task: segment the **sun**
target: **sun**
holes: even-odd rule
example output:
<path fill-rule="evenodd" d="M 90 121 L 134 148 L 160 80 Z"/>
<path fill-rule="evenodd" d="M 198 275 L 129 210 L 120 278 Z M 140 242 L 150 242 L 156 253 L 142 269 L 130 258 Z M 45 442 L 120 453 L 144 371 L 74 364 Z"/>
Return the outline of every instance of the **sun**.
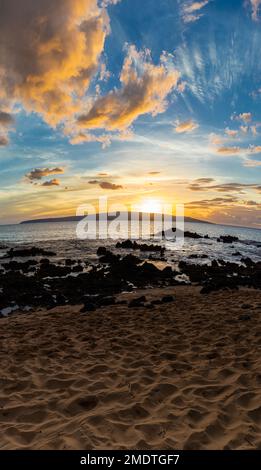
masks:
<path fill-rule="evenodd" d="M 145 198 L 147 199 L 143 199 L 140 204 L 139 203 L 137 208 L 140 212 L 149 213 L 162 213 L 162 204 L 160 200 L 159 199 L 149 198 Z"/>

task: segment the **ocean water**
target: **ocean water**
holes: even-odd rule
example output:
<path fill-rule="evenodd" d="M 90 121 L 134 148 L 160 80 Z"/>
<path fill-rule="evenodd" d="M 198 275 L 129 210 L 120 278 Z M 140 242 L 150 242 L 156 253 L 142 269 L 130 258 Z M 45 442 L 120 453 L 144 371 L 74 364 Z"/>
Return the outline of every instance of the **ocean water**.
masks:
<path fill-rule="evenodd" d="M 205 263 L 215 259 L 221 258 L 226 261 L 231 261 L 240 262 L 242 257 L 249 257 L 255 261 L 261 260 L 261 230 L 257 229 L 236 227 L 199 223 L 185 223 L 185 230 L 196 232 L 203 235 L 209 235 L 210 239 L 195 239 L 185 238 L 184 245 L 177 250 L 175 244 L 172 240 L 169 240 L 160 242 L 166 247 L 166 258 L 168 263 L 175 265 L 182 259 L 186 260 L 192 255 L 199 255 L 206 254 L 208 259 L 191 260 L 194 262 Z M 46 249 L 51 249 L 57 253 L 57 259 L 71 258 L 95 260 L 98 246 L 105 246 L 109 248 L 114 249 L 116 241 L 119 237 L 117 231 L 111 230 L 110 234 L 114 239 L 94 239 L 78 240 L 76 232 L 77 222 L 56 222 L 54 223 L 39 223 L 19 225 L 12 225 L 0 226 L 0 257 L 4 256 L 7 248 L 17 245 L 28 246 L 36 245 Z M 157 227 L 153 226 L 148 222 L 144 227 L 144 234 L 143 239 L 147 241 L 154 242 L 150 234 L 157 233 Z M 217 238 L 224 234 L 236 236 L 241 240 L 232 244 L 217 243 Z M 131 234 L 139 239 L 138 224 Z M 128 238 L 129 232 L 121 234 L 123 239 Z"/>

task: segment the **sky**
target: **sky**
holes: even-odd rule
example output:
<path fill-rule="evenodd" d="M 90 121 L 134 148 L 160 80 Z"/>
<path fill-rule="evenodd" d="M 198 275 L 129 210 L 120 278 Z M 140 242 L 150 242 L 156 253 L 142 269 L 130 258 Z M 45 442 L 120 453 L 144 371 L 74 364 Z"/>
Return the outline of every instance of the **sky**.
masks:
<path fill-rule="evenodd" d="M 75 215 L 78 206 L 87 203 L 97 204 L 99 196 L 107 196 L 112 204 L 121 203 L 136 209 L 156 209 L 162 204 L 185 204 L 186 215 L 224 224 L 261 228 L 261 55 L 261 0 L 160 0 L 17 0 L 0 0 L 0 224 L 8 224 L 34 218 Z"/>

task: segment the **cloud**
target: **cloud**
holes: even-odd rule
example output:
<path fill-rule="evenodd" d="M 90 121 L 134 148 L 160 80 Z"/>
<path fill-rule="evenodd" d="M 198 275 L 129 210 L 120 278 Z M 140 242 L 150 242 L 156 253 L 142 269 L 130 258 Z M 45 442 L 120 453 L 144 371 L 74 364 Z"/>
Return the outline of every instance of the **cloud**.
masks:
<path fill-rule="evenodd" d="M 12 124 L 14 123 L 14 119 L 12 115 L 10 113 L 3 111 L 0 108 L 0 146 L 7 146 L 9 143 L 8 133 Z M 0 103 L 1 105 L 1 101 Z"/>
<path fill-rule="evenodd" d="M 215 181 L 213 178 L 198 178 L 200 179 L 196 179 L 195 182 L 200 184 L 201 183 L 206 184 L 211 183 Z"/>
<path fill-rule="evenodd" d="M 73 145 L 77 145 L 85 143 L 95 142 L 99 142 L 101 143 L 103 148 L 105 148 L 109 146 L 111 142 L 111 136 L 109 135 L 96 135 L 88 133 L 80 132 L 74 135 L 74 136 L 70 138 L 70 143 Z M 72 129 L 69 129 L 69 134 L 71 130 Z"/>
<path fill-rule="evenodd" d="M 8 126 L 14 123 L 14 119 L 12 115 L 6 112 L 2 111 L 0 111 L 0 126 Z"/>
<path fill-rule="evenodd" d="M 240 126 L 240 129 L 242 133 L 247 134 L 247 133 L 249 129 L 249 127 L 247 126 L 242 126 L 244 125 Z"/>
<path fill-rule="evenodd" d="M 210 142 L 214 145 L 222 145 L 223 141 L 222 137 L 214 133 L 210 133 L 212 134 L 209 134 L 209 138 Z"/>
<path fill-rule="evenodd" d="M 234 115 L 230 118 L 233 120 L 244 121 L 242 122 L 247 123 L 251 122 L 252 118 L 252 114 L 249 112 L 245 112 L 243 113 L 242 113 L 238 115 Z"/>
<path fill-rule="evenodd" d="M 192 201 L 186 204 L 186 207 L 193 208 L 210 208 L 213 206 L 221 206 L 234 204 L 238 202 L 238 198 L 236 197 L 219 197 L 217 198 L 209 199 L 205 199 L 196 201 Z"/>
<path fill-rule="evenodd" d="M 251 146 L 250 149 L 250 153 L 254 154 L 258 154 L 261 153 L 261 145 L 257 145 L 259 146 Z"/>
<path fill-rule="evenodd" d="M 249 0 L 252 8 L 252 18 L 254 21 L 258 21 L 259 17 L 259 11 L 261 4 L 261 0 Z"/>
<path fill-rule="evenodd" d="M 44 177 L 52 175 L 64 174 L 64 168 L 60 167 L 55 167 L 57 168 L 38 168 L 34 169 L 29 173 L 25 176 L 31 181 L 40 180 Z"/>
<path fill-rule="evenodd" d="M 261 204 L 256 201 L 250 200 L 246 201 L 243 201 L 244 204 L 248 206 L 261 206 Z"/>
<path fill-rule="evenodd" d="M 156 171 L 152 171 L 148 173 L 148 174 L 152 176 L 158 175 L 162 172 Z"/>
<path fill-rule="evenodd" d="M 225 130 L 226 135 L 228 135 L 230 137 L 235 138 L 237 136 L 238 132 L 237 130 L 234 130 L 227 128 Z"/>
<path fill-rule="evenodd" d="M 100 181 L 96 180 L 93 180 L 89 181 L 89 184 L 94 185 L 99 185 L 100 187 L 100 188 L 108 190 L 116 190 L 123 189 L 123 186 L 108 182 Z"/>
<path fill-rule="evenodd" d="M 91 180 L 87 183 L 93 185 L 98 185 L 99 183 L 99 181 L 97 180 Z"/>
<path fill-rule="evenodd" d="M 255 160 L 248 160 L 244 162 L 244 166 L 250 168 L 256 168 L 260 166 L 261 166 L 261 161 Z"/>
<path fill-rule="evenodd" d="M 81 108 L 83 96 L 99 66 L 99 60 L 104 48 L 104 42 L 109 30 L 109 21 L 105 10 L 98 7 L 97 0 L 22 0 L 8 0 L 1 3 L 0 28 L 0 62 L 1 84 L 1 100 L 11 105 L 16 102 L 21 103 L 28 112 L 38 112 L 49 125 L 54 126 L 71 116 Z"/>
<path fill-rule="evenodd" d="M 255 146 L 251 145 L 248 147 L 233 147 L 225 146 L 215 149 L 215 151 L 219 154 L 230 156 L 237 155 L 245 155 L 246 157 L 250 155 L 257 154 L 261 153 L 261 146 L 259 145 Z"/>
<path fill-rule="evenodd" d="M 41 184 L 41 186 L 46 187 L 59 186 L 60 184 L 60 180 L 56 179 L 53 179 L 49 181 L 45 181 L 45 182 Z"/>
<path fill-rule="evenodd" d="M 99 183 L 99 184 L 102 189 L 115 190 L 123 189 L 123 186 L 114 184 L 109 182 L 103 182 Z"/>
<path fill-rule="evenodd" d="M 231 182 L 233 183 L 215 184 L 207 184 L 203 182 L 201 184 L 198 182 L 196 183 L 194 182 L 187 187 L 192 191 L 211 191 L 211 192 L 215 191 L 223 193 L 237 192 L 239 194 L 244 194 L 244 191 L 248 189 L 256 190 L 256 191 L 260 192 L 260 185 L 256 184 L 248 183 L 250 184 L 244 183 L 239 183 Z"/>
<path fill-rule="evenodd" d="M 175 126 L 175 131 L 178 133 L 184 133 L 191 132 L 199 127 L 199 125 L 195 122 L 191 120 L 189 120 L 181 123 L 177 123 L 176 128 Z"/>
<path fill-rule="evenodd" d="M 216 148 L 217 153 L 224 155 L 233 155 L 241 153 L 242 149 L 239 147 L 230 147 L 224 146 L 217 149 Z"/>
<path fill-rule="evenodd" d="M 5 146 L 7 146 L 9 144 L 9 140 L 8 137 L 4 136 L 6 135 L 1 136 L 0 134 L 0 147 Z"/>
<path fill-rule="evenodd" d="M 198 12 L 209 3 L 209 0 L 203 0 L 201 1 L 186 1 L 182 7 L 182 17 L 184 22 L 187 23 L 194 22 L 201 18 L 203 14 Z"/>
<path fill-rule="evenodd" d="M 116 4 L 120 2 L 122 0 L 102 0 L 101 6 L 102 5 L 104 7 L 106 7 L 110 5 L 111 4 L 115 5 Z"/>
<path fill-rule="evenodd" d="M 28 112 L 36 112 L 52 127 L 60 126 L 65 135 L 69 136 L 72 144 L 98 141 L 105 147 L 109 145 L 115 134 L 122 138 L 125 132 L 140 115 L 147 114 L 156 115 L 165 111 L 167 104 L 167 97 L 178 84 L 179 74 L 173 67 L 173 57 L 165 53 L 161 57 L 159 65 L 154 65 L 147 50 L 139 53 L 134 46 L 129 46 L 120 76 L 121 87 L 112 90 L 106 95 L 93 98 L 86 95 L 92 80 L 98 72 L 101 80 L 107 77 L 101 57 L 104 50 L 105 39 L 111 29 L 106 7 L 119 2 L 115 0 L 38 0 L 8 0 L 1 5 L 0 26 L 0 76 L 1 80 L 0 109 L 2 105 L 11 108 L 18 103 Z M 100 132 L 93 133 L 94 128 Z M 108 130 L 114 134 L 107 135 Z"/>
<path fill-rule="evenodd" d="M 179 73 L 172 67 L 172 57 L 162 54 L 159 65 L 154 65 L 151 60 L 149 51 L 138 52 L 134 46 L 129 46 L 120 76 L 121 88 L 112 90 L 106 96 L 96 98 L 88 110 L 88 111 L 78 117 L 77 123 L 80 128 L 91 130 L 98 129 L 102 129 L 106 131 L 124 131 L 129 128 L 138 117 L 145 114 L 150 114 L 154 116 L 165 111 L 167 106 L 167 97 L 176 86 L 179 78 Z"/>

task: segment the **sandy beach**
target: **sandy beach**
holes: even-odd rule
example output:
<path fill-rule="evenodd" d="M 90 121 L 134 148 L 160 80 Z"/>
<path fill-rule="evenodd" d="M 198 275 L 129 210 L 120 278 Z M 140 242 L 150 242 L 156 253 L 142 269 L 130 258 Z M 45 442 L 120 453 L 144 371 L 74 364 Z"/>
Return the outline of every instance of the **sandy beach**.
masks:
<path fill-rule="evenodd" d="M 48 311 L 41 309 L 25 314 L 16 313 L 7 318 L 1 318 L 1 368 L 0 417 L 1 449 L 217 449 L 261 449 L 261 332 L 260 327 L 261 295 L 259 290 L 242 288 L 238 291 L 219 291 L 204 295 L 200 294 L 200 287 L 177 286 L 143 290 L 120 295 L 117 299 L 130 301 L 144 294 L 149 302 L 172 294 L 175 300 L 165 304 L 143 306 L 139 308 L 129 308 L 127 304 L 108 306 L 92 312 L 80 313 L 82 306 L 61 306 Z"/>

